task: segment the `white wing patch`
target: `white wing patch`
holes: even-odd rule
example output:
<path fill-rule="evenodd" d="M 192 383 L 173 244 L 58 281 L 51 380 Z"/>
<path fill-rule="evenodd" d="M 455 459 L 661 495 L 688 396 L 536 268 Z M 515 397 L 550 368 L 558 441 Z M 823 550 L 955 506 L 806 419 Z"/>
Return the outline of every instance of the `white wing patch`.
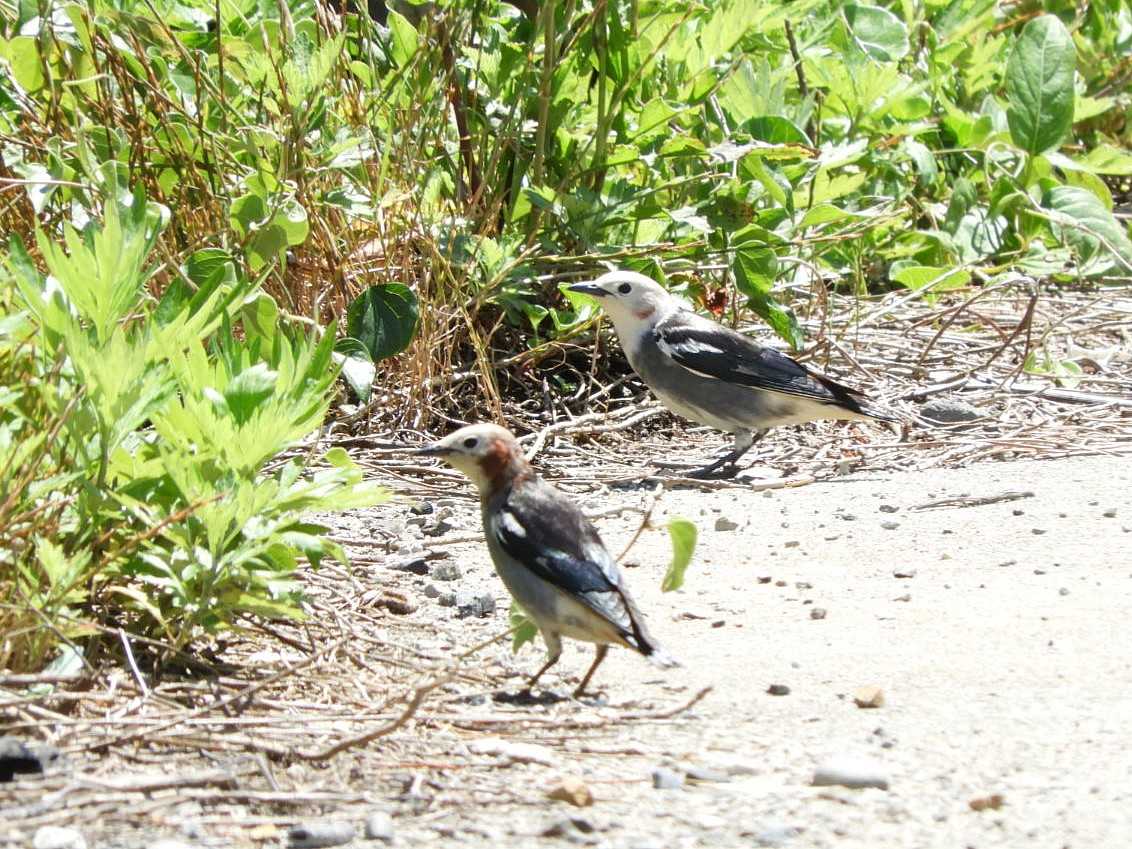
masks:
<path fill-rule="evenodd" d="M 706 342 L 695 339 L 687 339 L 674 345 L 668 342 L 664 334 L 660 333 L 656 336 L 658 346 L 662 352 L 672 358 L 678 355 L 713 354 L 724 354 L 723 350 Z"/>
<path fill-rule="evenodd" d="M 522 538 L 526 538 L 527 534 L 526 530 L 514 515 L 509 510 L 503 510 L 499 522 L 505 532 L 515 537 Z"/>

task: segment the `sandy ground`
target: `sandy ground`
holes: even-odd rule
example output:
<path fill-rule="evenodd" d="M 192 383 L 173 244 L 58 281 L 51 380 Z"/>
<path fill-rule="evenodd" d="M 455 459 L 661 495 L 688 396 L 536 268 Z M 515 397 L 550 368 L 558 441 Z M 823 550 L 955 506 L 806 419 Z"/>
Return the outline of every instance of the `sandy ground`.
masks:
<path fill-rule="evenodd" d="M 1092 457 L 1058 461 L 983 464 L 953 471 L 863 472 L 787 490 L 664 491 L 648 529 L 626 557 L 626 576 L 656 635 L 685 665 L 662 673 L 628 651 L 614 650 L 594 681 L 604 694 L 596 700 L 511 704 L 496 696 L 516 693 L 541 660 L 541 644 L 513 656 L 505 643 L 489 647 L 466 665 L 475 673 L 434 693 L 409 723 L 391 736 L 318 765 L 275 759 L 264 770 L 283 794 L 353 793 L 351 804 L 196 803 L 160 807 L 160 818 L 131 823 L 130 805 L 104 808 L 116 825 L 79 822 L 92 847 L 152 847 L 156 833 L 191 846 L 286 846 L 288 823 L 347 821 L 358 829 L 373 810 L 391 813 L 396 845 L 591 845 L 629 849 L 750 846 L 823 847 L 1037 847 L 1095 849 L 1132 845 L 1132 763 L 1127 736 L 1132 717 L 1132 470 L 1126 458 Z M 380 530 L 401 550 L 356 568 L 354 581 L 403 593 L 416 610 L 398 618 L 423 656 L 443 660 L 506 628 L 508 600 L 478 540 L 478 506 L 462 481 L 418 516 L 404 500 L 352 519 L 340 532 L 355 537 Z M 637 512 L 611 515 L 611 507 L 643 507 L 648 489 L 579 493 L 613 552 L 619 552 L 641 523 Z M 663 595 L 658 587 L 669 557 L 665 516 L 686 515 L 700 527 L 700 543 L 684 589 Z M 888 789 L 811 785 L 816 770 L 832 758 L 855 759 Z M 572 644 L 545 683 L 549 691 L 567 695 L 588 665 L 592 649 Z M 595 798 L 586 808 L 548 799 L 547 791 L 565 776 L 577 776 Z M 451 592 L 494 597 L 494 613 L 463 618 L 443 597 Z M 79 763 L 89 774 L 161 768 L 141 749 L 133 760 Z M 390 564 L 421 548 L 437 553 L 424 576 L 394 570 Z M 853 697 L 861 687 L 881 688 L 883 707 L 858 708 Z M 11 823 L 0 842 L 30 846 L 30 832 Z M 1019 491 L 1033 494 L 1011 500 L 930 504 L 960 497 L 993 499 Z M 684 785 L 667 790 L 653 786 L 657 768 Z M 268 789 L 253 769 L 236 787 Z M 689 710 L 678 709 L 708 685 L 713 690 Z M 506 750 L 515 743 L 535 744 L 534 754 Z M 202 768 L 230 763 L 206 752 Z M 158 793 L 136 810 L 163 805 Z"/>
<path fill-rule="evenodd" d="M 549 829 L 566 833 L 562 839 L 613 847 L 770 845 L 813 846 L 1114 847 L 1132 845 L 1132 760 L 1127 745 L 1132 709 L 1132 472 L 1126 459 L 1087 458 L 1056 462 L 1022 462 L 908 474 L 866 473 L 798 488 L 759 493 L 666 491 L 653 520 L 661 528 L 666 514 L 683 514 L 700 525 L 701 541 L 684 591 L 662 595 L 658 586 L 670 551 L 664 530 L 648 530 L 626 558 L 628 579 L 656 634 L 685 665 L 663 675 L 626 650 L 612 653 L 596 680 L 613 707 L 649 697 L 674 705 L 709 684 L 714 690 L 690 711 L 669 722 L 627 723 L 598 732 L 532 729 L 523 739 L 550 744 L 553 764 L 496 768 L 514 801 L 492 799 L 417 823 L 407 810 L 398 827 L 407 835 L 444 834 L 452 842 L 521 844 Z M 500 601 L 495 618 L 460 620 L 468 644 L 500 626 L 507 603 L 479 545 L 467 543 L 453 553 L 466 574 L 460 588 L 491 591 Z M 816 767 L 837 758 L 867 758 L 888 784 L 888 790 L 810 786 Z M 546 801 L 545 789 L 566 773 L 583 778 L 598 801 L 584 810 Z M 651 773 L 658 766 L 682 774 L 699 767 L 729 774 L 726 781 L 689 782 L 679 789 L 655 789 Z M 590 649 L 569 649 L 547 688 L 566 694 L 588 664 Z M 612 552 L 620 551 L 640 521 L 630 514 L 597 522 Z M 919 507 L 959 496 L 990 497 L 1029 491 L 1033 496 L 978 505 Z M 642 492 L 583 498 L 589 511 L 620 503 L 643 503 Z M 883 707 L 859 708 L 852 696 L 865 685 L 883 690 Z M 582 708 L 570 704 L 527 708 L 534 716 L 569 717 Z M 514 660 L 514 670 L 534 669 L 541 657 L 528 647 Z M 474 506 L 455 505 L 453 521 L 475 526 Z M 772 683 L 790 688 L 787 696 L 767 693 Z M 581 829 L 560 822 L 571 815 L 582 817 Z M 515 692 L 522 682 L 515 674 L 503 686 Z"/>

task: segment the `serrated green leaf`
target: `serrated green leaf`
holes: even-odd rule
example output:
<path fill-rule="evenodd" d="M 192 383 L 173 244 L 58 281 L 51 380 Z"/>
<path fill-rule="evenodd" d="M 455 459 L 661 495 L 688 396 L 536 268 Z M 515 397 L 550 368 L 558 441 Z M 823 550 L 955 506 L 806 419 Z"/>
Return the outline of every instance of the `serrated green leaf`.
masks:
<path fill-rule="evenodd" d="M 1070 34 L 1056 16 L 1047 14 L 1029 21 L 1023 29 L 1011 53 L 1006 69 L 1007 119 L 1012 140 L 1020 148 L 1035 155 L 1059 146 L 1072 124 L 1074 105 L 1074 76 L 1076 64 L 1076 51 Z"/>
<path fill-rule="evenodd" d="M 419 317 L 418 301 L 414 292 L 405 285 L 393 283 L 371 286 L 349 305 L 347 319 L 347 333 L 362 342 L 375 362 L 395 355 L 405 349 L 415 336 Z"/>
<path fill-rule="evenodd" d="M 513 600 L 510 607 L 509 618 L 509 625 L 513 629 L 512 638 L 512 650 L 515 654 L 525 643 L 533 641 L 538 634 L 538 629 L 534 622 L 530 619 L 519 605 Z"/>
<path fill-rule="evenodd" d="M 686 571 L 691 562 L 697 541 L 698 533 L 696 525 L 691 521 L 681 517 L 672 517 L 667 525 L 672 547 L 672 559 L 663 579 L 661 587 L 662 591 L 669 592 L 677 590 L 683 586 Z"/>

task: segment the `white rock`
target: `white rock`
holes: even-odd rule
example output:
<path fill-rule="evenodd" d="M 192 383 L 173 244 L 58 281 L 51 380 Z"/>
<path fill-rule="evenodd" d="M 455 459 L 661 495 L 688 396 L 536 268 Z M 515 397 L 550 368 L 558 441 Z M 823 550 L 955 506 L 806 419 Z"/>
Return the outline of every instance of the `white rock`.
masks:
<path fill-rule="evenodd" d="M 468 745 L 469 751 L 475 754 L 481 754 L 505 758 L 512 763 L 536 763 L 552 767 L 556 762 L 555 754 L 548 748 L 534 744 L 508 741 L 496 738 L 489 738 L 474 741 Z"/>
<path fill-rule="evenodd" d="M 839 755 L 829 759 L 820 765 L 815 772 L 812 782 L 813 786 L 828 786 L 837 785 L 853 788 L 876 788 L 887 790 L 889 785 L 887 774 L 882 764 L 869 758 L 852 755 Z"/>
<path fill-rule="evenodd" d="M 87 843 L 84 837 L 77 829 L 49 825 L 40 827 L 36 832 L 33 839 L 33 849 L 87 849 Z"/>
<path fill-rule="evenodd" d="M 383 811 L 376 811 L 368 815 L 365 824 L 365 835 L 367 839 L 391 842 L 394 838 L 394 828 L 393 821 L 389 814 Z"/>

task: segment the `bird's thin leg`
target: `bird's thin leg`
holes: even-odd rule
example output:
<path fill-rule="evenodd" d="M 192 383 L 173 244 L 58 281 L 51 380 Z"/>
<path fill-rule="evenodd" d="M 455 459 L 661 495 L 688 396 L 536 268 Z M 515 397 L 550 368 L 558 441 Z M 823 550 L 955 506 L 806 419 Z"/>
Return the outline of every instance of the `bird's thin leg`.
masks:
<path fill-rule="evenodd" d="M 725 477 L 734 476 L 738 471 L 736 463 L 742 457 L 767 433 L 767 429 L 761 428 L 753 432 L 746 429 L 735 433 L 733 449 L 727 454 L 715 461 L 701 468 L 688 472 L 686 476 L 694 478 Z"/>
<path fill-rule="evenodd" d="M 573 693 L 573 697 L 578 697 L 584 694 L 587 685 L 599 666 L 605 658 L 609 648 L 606 644 L 598 644 L 595 659 L 593 663 L 578 686 Z"/>
<path fill-rule="evenodd" d="M 561 639 L 556 634 L 543 631 L 543 639 L 547 646 L 549 654 L 548 660 L 538 670 L 529 681 L 526 690 L 530 692 L 543 674 L 558 662 L 562 653 L 562 648 Z"/>

